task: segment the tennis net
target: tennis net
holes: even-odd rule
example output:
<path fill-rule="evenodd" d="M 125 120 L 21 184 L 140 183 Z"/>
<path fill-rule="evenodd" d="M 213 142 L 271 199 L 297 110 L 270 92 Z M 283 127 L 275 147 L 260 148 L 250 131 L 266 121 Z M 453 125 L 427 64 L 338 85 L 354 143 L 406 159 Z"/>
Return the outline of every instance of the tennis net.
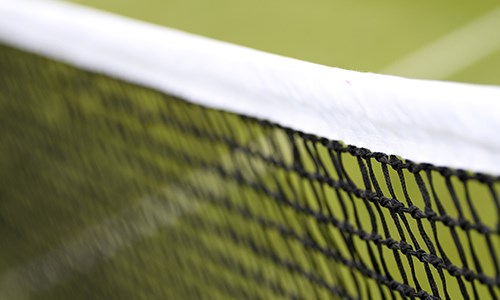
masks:
<path fill-rule="evenodd" d="M 0 3 L 0 131 L 0 191 L 2 195 L 0 229 L 2 238 L 0 294 L 11 299 L 33 296 L 50 299 L 65 298 L 116 298 L 297 299 L 497 299 L 500 295 L 500 227 L 499 88 L 398 78 L 328 68 L 267 54 L 62 3 L 30 0 L 30 7 L 7 1 Z"/>

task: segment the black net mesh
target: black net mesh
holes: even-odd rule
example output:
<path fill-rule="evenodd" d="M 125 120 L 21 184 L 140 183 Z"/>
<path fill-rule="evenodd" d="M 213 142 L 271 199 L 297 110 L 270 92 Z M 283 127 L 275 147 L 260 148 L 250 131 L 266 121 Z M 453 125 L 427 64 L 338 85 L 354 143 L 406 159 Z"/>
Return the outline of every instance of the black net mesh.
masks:
<path fill-rule="evenodd" d="M 30 294 L 42 299 L 174 299 L 282 299 L 496 299 L 500 297 L 500 230 L 499 177 L 422 164 L 325 139 L 262 120 L 198 106 L 151 90 L 92 73 L 6 47 L 0 47 L 0 235 L 3 247 L 0 251 L 0 284 L 5 295 Z"/>

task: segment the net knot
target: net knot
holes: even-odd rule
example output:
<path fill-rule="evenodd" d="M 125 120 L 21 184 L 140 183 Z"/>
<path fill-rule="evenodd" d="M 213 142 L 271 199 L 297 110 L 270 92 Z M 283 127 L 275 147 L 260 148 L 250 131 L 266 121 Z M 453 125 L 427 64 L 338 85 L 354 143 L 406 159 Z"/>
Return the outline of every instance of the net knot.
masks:
<path fill-rule="evenodd" d="M 382 207 L 391 208 L 392 208 L 391 201 L 392 200 L 386 197 L 381 197 L 380 196 L 379 203 Z"/>
<path fill-rule="evenodd" d="M 462 270 L 456 266 L 454 265 L 449 265 L 447 269 L 450 274 L 451 275 L 455 277 L 462 275 Z"/>
<path fill-rule="evenodd" d="M 330 142 L 331 141 L 326 138 L 321 137 L 320 139 L 319 137 L 319 143 L 324 146 L 328 147 L 328 146 Z"/>
<path fill-rule="evenodd" d="M 383 153 L 379 152 L 376 152 L 372 153 L 372 155 L 376 160 L 377 161 L 384 164 L 388 164 L 389 163 L 389 159 L 387 155 Z"/>
<path fill-rule="evenodd" d="M 444 215 L 441 218 L 441 222 L 442 220 L 443 224 L 449 227 L 453 227 L 459 224 L 458 223 L 458 222 L 450 216 L 448 215 Z"/>
<path fill-rule="evenodd" d="M 426 218 L 430 220 L 431 221 L 435 221 L 439 220 L 439 218 L 438 214 L 434 211 L 426 208 L 426 213 L 425 211 L 426 217 Z"/>
<path fill-rule="evenodd" d="M 459 218 L 459 224 L 460 228 L 461 228 L 467 231 L 468 230 L 469 230 L 473 228 L 473 226 L 469 221 L 462 218 Z"/>
<path fill-rule="evenodd" d="M 343 150 L 344 148 L 344 147 L 340 142 L 336 141 L 329 140 L 326 146 L 327 146 L 328 149 L 331 149 L 337 152 Z"/>
<path fill-rule="evenodd" d="M 326 180 L 324 180 L 324 176 L 320 173 L 318 172 L 314 172 L 316 173 L 312 173 L 308 175 L 310 179 L 314 181 L 318 181 L 322 183 L 326 182 Z"/>
<path fill-rule="evenodd" d="M 397 290 L 402 292 L 406 294 L 407 290 L 402 284 L 393 280 L 391 280 L 388 282 L 388 286 L 393 290 Z"/>
<path fill-rule="evenodd" d="M 281 234 L 284 235 L 288 234 L 288 231 L 286 227 L 280 224 L 277 224 L 276 227 L 277 231 Z"/>
<path fill-rule="evenodd" d="M 382 239 L 382 238 L 378 233 L 374 232 L 372 232 L 369 236 L 369 240 L 370 240 L 376 243 L 377 244 L 379 244 Z"/>
<path fill-rule="evenodd" d="M 456 175 L 459 179 L 459 180 L 464 181 L 468 180 L 469 178 L 470 180 L 470 176 L 469 173 L 463 170 L 459 169 L 455 171 Z"/>
<path fill-rule="evenodd" d="M 404 294 L 405 295 L 411 295 L 415 294 L 415 290 L 412 287 L 405 284 L 395 283 L 398 285 L 392 288 Z"/>
<path fill-rule="evenodd" d="M 433 254 L 428 254 L 428 256 L 427 258 L 429 263 L 435 266 L 438 266 L 443 264 L 443 260 L 435 255 Z"/>
<path fill-rule="evenodd" d="M 425 213 L 418 207 L 413 205 L 409 207 L 409 212 L 413 218 L 417 219 L 421 219 L 426 217 Z"/>
<path fill-rule="evenodd" d="M 318 136 L 311 134 L 307 134 L 307 140 L 308 140 L 314 143 L 317 143 L 319 140 Z"/>
<path fill-rule="evenodd" d="M 405 207 L 403 203 L 399 201 L 394 199 L 390 199 L 390 207 L 388 208 L 392 208 L 396 213 L 399 213 L 405 210 Z"/>
<path fill-rule="evenodd" d="M 419 298 L 425 300 L 432 300 L 439 299 L 441 298 L 435 297 L 429 294 L 423 290 L 419 290 L 419 291 L 415 293 L 415 298 Z"/>
<path fill-rule="evenodd" d="M 406 255 L 411 251 L 413 250 L 413 247 L 405 241 L 403 239 L 400 243 L 400 248 L 402 253 Z"/>
<path fill-rule="evenodd" d="M 489 234 L 490 234 L 492 230 L 488 227 L 480 223 L 477 223 L 475 227 L 478 232 L 484 235 Z"/>
<path fill-rule="evenodd" d="M 352 233 L 356 232 L 354 228 L 349 222 L 345 221 L 341 223 L 341 225 L 347 232 Z"/>
<path fill-rule="evenodd" d="M 423 249 L 419 249 L 415 251 L 415 255 L 420 261 L 425 262 L 429 262 L 429 255 Z"/>
<path fill-rule="evenodd" d="M 317 212 L 316 211 L 313 215 L 316 220 L 321 223 L 328 223 L 329 219 L 327 216 L 321 213 Z"/>
<path fill-rule="evenodd" d="M 368 241 L 372 240 L 371 239 L 371 234 L 367 232 L 363 231 L 359 233 L 361 239 Z"/>
<path fill-rule="evenodd" d="M 391 238 L 388 238 L 386 241 L 387 247 L 388 247 L 392 250 L 400 249 L 401 248 L 401 244 L 395 240 Z"/>
<path fill-rule="evenodd" d="M 414 173 L 418 173 L 422 170 L 426 168 L 425 167 L 423 164 L 417 164 L 410 161 L 407 161 L 408 165 L 409 163 L 409 167 L 408 169 L 411 173 L 416 174 Z"/>
<path fill-rule="evenodd" d="M 405 166 L 405 165 L 400 159 L 393 155 L 391 155 L 389 159 L 389 163 L 394 170 L 400 170 L 404 168 Z"/>
<path fill-rule="evenodd" d="M 452 169 L 441 167 L 443 168 L 438 168 L 439 173 L 443 176 L 445 177 L 449 177 L 453 175 L 454 174 L 453 170 L 450 170 Z"/>
<path fill-rule="evenodd" d="M 370 151 L 368 149 L 364 148 L 360 148 L 355 146 L 349 145 L 348 145 L 346 149 L 347 152 L 356 157 L 360 157 L 365 158 L 368 153 L 370 153 Z"/>
<path fill-rule="evenodd" d="M 467 281 L 472 281 L 476 278 L 475 274 L 472 270 L 466 269 L 462 269 L 462 273 L 464 277 Z"/>
<path fill-rule="evenodd" d="M 318 246 L 312 238 L 308 236 L 301 238 L 301 241 L 305 247 L 313 249 L 317 249 L 318 247 Z"/>
<path fill-rule="evenodd" d="M 479 174 L 475 174 L 475 178 L 480 182 L 483 183 L 487 183 L 491 184 L 495 181 L 493 177 L 489 176 L 489 175 L 478 173 Z"/>

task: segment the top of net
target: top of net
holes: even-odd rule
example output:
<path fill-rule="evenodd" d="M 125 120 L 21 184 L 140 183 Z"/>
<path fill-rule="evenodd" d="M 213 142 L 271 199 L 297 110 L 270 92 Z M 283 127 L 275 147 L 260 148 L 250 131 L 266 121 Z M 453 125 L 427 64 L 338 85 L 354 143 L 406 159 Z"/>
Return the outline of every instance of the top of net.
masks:
<path fill-rule="evenodd" d="M 181 97 L 193 103 L 268 120 L 297 130 L 379 152 L 396 155 L 418 162 L 500 176 L 500 87 L 412 79 L 351 71 L 328 67 L 271 54 L 170 29 L 67 3 L 43 0 L 0 1 L 0 42 L 77 66 L 90 71 L 102 73 Z"/>

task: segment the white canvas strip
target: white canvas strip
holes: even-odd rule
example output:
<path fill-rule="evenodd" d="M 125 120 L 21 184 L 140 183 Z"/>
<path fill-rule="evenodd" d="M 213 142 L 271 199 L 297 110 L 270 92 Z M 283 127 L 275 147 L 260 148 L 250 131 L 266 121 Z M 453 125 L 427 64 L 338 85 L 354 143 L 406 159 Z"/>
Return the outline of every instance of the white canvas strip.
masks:
<path fill-rule="evenodd" d="M 395 154 L 415 161 L 500 175 L 500 87 L 419 80 L 357 72 L 328 67 L 270 54 L 193 35 L 62 2 L 26 0 L 0 0 L 0 41 L 33 52 L 78 66 L 84 69 L 102 73 L 169 93 L 199 104 L 265 119 L 305 132 L 390 154 Z"/>

